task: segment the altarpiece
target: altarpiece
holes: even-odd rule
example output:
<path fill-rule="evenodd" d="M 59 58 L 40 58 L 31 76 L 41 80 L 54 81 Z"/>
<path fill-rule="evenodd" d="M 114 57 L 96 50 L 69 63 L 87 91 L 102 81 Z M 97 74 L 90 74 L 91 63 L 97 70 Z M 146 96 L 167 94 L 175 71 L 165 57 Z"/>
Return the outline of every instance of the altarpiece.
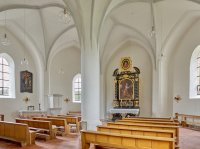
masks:
<path fill-rule="evenodd" d="M 115 77 L 114 81 L 115 91 L 115 98 L 113 101 L 113 107 L 114 109 L 118 109 L 122 111 L 126 111 L 125 108 L 128 111 L 131 111 L 131 109 L 137 109 L 138 112 L 134 113 L 135 114 L 126 112 L 126 117 L 128 116 L 132 116 L 139 115 L 139 94 L 140 90 L 139 89 L 140 81 L 139 77 L 140 73 L 140 69 L 137 67 L 133 67 L 132 65 L 132 61 L 130 57 L 123 57 L 120 62 L 120 68 L 115 69 L 114 73 L 113 71 L 113 76 Z M 113 113 L 113 117 L 118 116 L 116 115 L 120 116 L 120 113 L 116 113 L 115 116 Z"/>

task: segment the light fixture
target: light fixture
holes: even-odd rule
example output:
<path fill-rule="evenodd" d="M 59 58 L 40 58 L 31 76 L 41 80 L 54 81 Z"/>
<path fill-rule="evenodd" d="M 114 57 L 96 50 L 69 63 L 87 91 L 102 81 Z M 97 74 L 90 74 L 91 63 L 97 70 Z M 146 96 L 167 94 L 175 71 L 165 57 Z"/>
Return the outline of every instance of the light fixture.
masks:
<path fill-rule="evenodd" d="M 152 38 L 156 35 L 155 26 L 155 22 L 153 8 L 153 4 L 152 0 L 150 2 L 151 18 L 151 28 L 149 32 L 148 31 L 148 35 L 151 39 Z"/>
<path fill-rule="evenodd" d="M 70 102 L 70 99 L 69 98 L 65 98 L 64 100 L 66 103 Z"/>
<path fill-rule="evenodd" d="M 155 26 L 152 26 L 150 31 L 148 35 L 149 35 L 150 38 L 154 37 L 156 33 L 155 30 Z"/>
<path fill-rule="evenodd" d="M 58 16 L 60 21 L 66 24 L 68 24 L 71 20 L 72 18 L 70 10 L 66 8 L 63 9 L 63 10 L 59 12 Z"/>
<path fill-rule="evenodd" d="M 24 56 L 22 60 L 21 61 L 21 65 L 26 66 L 28 66 L 29 63 L 28 60 L 25 55 L 25 48 L 24 51 Z M 26 33 L 26 25 L 25 12 L 25 7 L 24 10 L 24 45 L 26 43 L 26 37 L 25 39 Z M 24 46 L 24 47 L 25 47 L 26 46 Z"/>
<path fill-rule="evenodd" d="M 28 65 L 29 64 L 28 60 L 24 57 L 21 61 L 21 65 Z"/>
<path fill-rule="evenodd" d="M 174 98 L 174 99 L 177 103 L 182 99 L 180 95 L 176 95 Z"/>
<path fill-rule="evenodd" d="M 5 16 L 5 23 L 4 21 L 5 28 L 5 32 L 1 38 L 1 44 L 4 46 L 9 46 L 11 43 L 9 39 L 8 40 L 8 36 L 6 32 L 7 20 L 7 11 L 4 12 Z"/>
<path fill-rule="evenodd" d="M 28 96 L 25 96 L 23 99 L 23 100 L 26 104 L 30 99 L 29 100 Z"/>

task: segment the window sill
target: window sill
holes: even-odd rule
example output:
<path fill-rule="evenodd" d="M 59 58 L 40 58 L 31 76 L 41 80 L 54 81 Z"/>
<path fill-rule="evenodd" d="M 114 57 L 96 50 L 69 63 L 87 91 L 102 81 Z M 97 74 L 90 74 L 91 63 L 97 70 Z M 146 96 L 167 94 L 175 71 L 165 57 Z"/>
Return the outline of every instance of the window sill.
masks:
<path fill-rule="evenodd" d="M 81 103 L 81 101 L 73 101 L 73 103 Z"/>
<path fill-rule="evenodd" d="M 200 99 L 200 96 L 194 96 L 192 97 L 188 98 L 192 100 L 196 100 Z"/>
<path fill-rule="evenodd" d="M 10 96 L 0 96 L 0 100 L 3 99 L 16 99 L 16 97 Z"/>

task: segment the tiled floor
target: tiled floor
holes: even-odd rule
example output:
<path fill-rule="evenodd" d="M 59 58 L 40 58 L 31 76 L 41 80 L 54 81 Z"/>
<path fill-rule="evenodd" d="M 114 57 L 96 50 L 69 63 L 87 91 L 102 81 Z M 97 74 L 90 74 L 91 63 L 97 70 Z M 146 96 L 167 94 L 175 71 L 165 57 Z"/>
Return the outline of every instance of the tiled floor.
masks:
<path fill-rule="evenodd" d="M 182 128 L 180 130 L 180 149 L 200 149 L 200 131 L 196 131 Z"/>
<path fill-rule="evenodd" d="M 53 140 L 47 141 L 37 140 L 35 145 L 28 146 L 23 148 L 24 149 L 80 149 L 80 138 L 79 136 L 75 134 L 71 134 L 71 135 L 64 137 L 56 137 L 58 138 Z M 180 149 L 200 149 L 200 131 L 195 131 L 187 129 L 181 128 L 180 131 Z M 18 144 L 8 141 L 0 140 L 0 149 L 22 149 Z"/>

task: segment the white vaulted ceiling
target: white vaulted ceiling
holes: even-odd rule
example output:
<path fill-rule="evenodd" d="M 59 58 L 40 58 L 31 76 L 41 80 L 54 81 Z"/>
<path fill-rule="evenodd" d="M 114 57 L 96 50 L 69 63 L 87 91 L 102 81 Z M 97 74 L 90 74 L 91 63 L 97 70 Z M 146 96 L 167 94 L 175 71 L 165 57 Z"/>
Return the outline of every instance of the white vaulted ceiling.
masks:
<path fill-rule="evenodd" d="M 57 48 L 65 48 L 66 44 L 72 43 L 78 45 L 78 39 L 76 31 L 74 24 L 73 19 L 67 24 L 59 20 L 59 13 L 66 7 L 65 3 L 61 0 L 0 0 L 0 26 L 2 27 L 1 32 L 3 32 L 3 28 L 5 25 L 5 12 L 6 14 L 7 22 L 6 27 L 9 32 L 19 39 L 22 44 L 28 40 L 34 45 L 37 50 L 35 52 L 42 57 L 44 65 L 46 65 L 50 55 L 53 50 L 55 54 L 55 49 L 62 50 Z M 26 36 L 24 38 L 24 32 L 26 32 Z"/>
<path fill-rule="evenodd" d="M 23 44 L 24 22 L 24 8 L 25 10 L 25 23 L 27 36 L 26 40 L 30 40 L 37 50 L 37 52 L 43 59 L 45 66 L 47 63 L 49 58 L 55 55 L 56 51 L 62 50 L 64 48 L 69 46 L 78 46 L 80 49 L 80 43 L 82 44 L 83 38 L 89 37 L 90 40 L 95 40 L 99 45 L 99 49 L 101 57 L 107 57 L 109 60 L 109 54 L 113 52 L 118 46 L 127 40 L 131 41 L 132 40 L 141 44 L 147 50 L 153 61 L 155 61 L 156 57 L 165 50 L 165 46 L 167 47 L 176 46 L 169 43 L 171 39 L 179 34 L 184 34 L 190 26 L 191 21 L 196 21 L 186 19 L 189 15 L 189 18 L 195 15 L 195 19 L 198 20 L 200 16 L 200 0 L 63 0 L 0 0 L 0 25 L 4 28 L 5 9 L 7 16 L 7 30 L 19 39 Z M 58 13 L 66 7 L 69 7 L 73 16 L 73 20 L 68 24 L 60 22 L 58 18 Z M 151 30 L 153 24 L 156 30 L 156 34 L 155 38 L 149 37 L 149 33 Z M 153 14 L 151 7 L 151 2 L 153 2 Z M 176 37 L 177 42 L 180 40 Z M 181 28 L 180 22 L 183 24 Z"/>

